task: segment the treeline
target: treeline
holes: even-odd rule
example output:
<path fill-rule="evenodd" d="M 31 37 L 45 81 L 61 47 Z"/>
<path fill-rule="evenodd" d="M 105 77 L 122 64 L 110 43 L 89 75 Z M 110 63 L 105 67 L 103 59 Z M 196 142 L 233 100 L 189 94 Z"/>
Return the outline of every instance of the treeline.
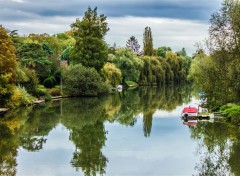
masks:
<path fill-rule="evenodd" d="M 161 85 L 179 83 L 187 81 L 187 77 L 191 63 L 191 57 L 187 56 L 186 52 L 184 48 L 178 52 L 173 52 L 170 48 L 165 46 L 154 49 L 152 35 L 150 27 L 146 27 L 143 34 L 144 38 L 142 52 L 137 40 L 133 35 L 126 43 L 126 47 L 122 48 L 107 45 L 104 38 L 109 28 L 106 20 L 106 16 L 97 14 L 97 8 L 94 9 L 88 8 L 81 20 L 77 19 L 71 26 L 71 30 L 66 32 L 52 35 L 45 34 L 30 34 L 27 36 L 18 36 L 17 30 L 9 31 L 0 25 L 0 59 L 1 63 L 0 68 L 0 97 L 1 99 L 0 106 L 17 106 L 23 104 L 29 104 L 36 98 L 51 99 L 51 96 L 56 96 L 62 94 L 60 87 L 61 79 L 63 84 L 63 93 L 72 96 L 99 96 L 97 95 L 108 93 L 111 88 L 119 84 L 127 85 L 127 81 L 133 81 L 141 85 Z"/>
<path fill-rule="evenodd" d="M 197 83 L 200 88 L 205 91 L 208 99 L 208 104 L 211 109 L 215 110 L 219 110 L 220 107 L 226 104 L 228 104 L 221 109 L 225 114 L 226 116 L 239 118 L 240 114 L 240 107 L 229 103 L 239 104 L 240 100 L 240 19 L 240 2 L 236 0 L 225 0 L 222 4 L 222 6 L 220 10 L 212 15 L 210 20 L 209 37 L 206 44 L 209 50 L 209 54 L 206 54 L 203 49 L 199 49 L 195 55 L 192 64 L 189 78 L 193 79 L 195 83 Z M 230 110 L 226 109 L 230 108 Z"/>

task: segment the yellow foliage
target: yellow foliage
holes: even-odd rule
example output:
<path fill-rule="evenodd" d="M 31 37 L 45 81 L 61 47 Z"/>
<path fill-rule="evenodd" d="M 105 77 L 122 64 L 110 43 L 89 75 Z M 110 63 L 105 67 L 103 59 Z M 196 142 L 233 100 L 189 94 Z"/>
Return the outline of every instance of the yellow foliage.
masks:
<path fill-rule="evenodd" d="M 13 92 L 13 94 L 11 98 L 12 101 L 15 102 L 19 101 L 21 99 L 22 95 L 19 89 L 15 88 Z"/>

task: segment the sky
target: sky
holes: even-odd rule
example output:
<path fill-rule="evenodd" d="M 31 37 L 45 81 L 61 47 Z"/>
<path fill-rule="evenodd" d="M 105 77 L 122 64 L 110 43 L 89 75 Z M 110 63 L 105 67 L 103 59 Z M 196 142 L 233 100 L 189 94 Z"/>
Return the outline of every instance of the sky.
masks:
<path fill-rule="evenodd" d="M 30 33 L 42 33 L 55 34 L 70 30 L 70 26 L 77 18 L 81 19 L 88 7 L 98 7 L 98 14 L 104 14 L 107 18 L 108 26 L 110 29 L 105 37 L 106 42 L 111 46 L 115 43 L 119 47 L 126 47 L 126 42 L 131 36 L 135 36 L 142 47 L 143 32 L 146 26 L 150 27 L 152 32 L 154 48 L 157 48 L 161 46 L 167 46 L 171 47 L 173 51 L 179 51 L 184 47 L 190 57 L 196 50 L 196 43 L 202 42 L 207 38 L 208 34 L 209 21 L 211 14 L 215 12 L 220 8 L 222 0 L 0 0 L 0 24 L 4 27 L 11 30 L 18 30 L 19 35 L 27 35 Z"/>

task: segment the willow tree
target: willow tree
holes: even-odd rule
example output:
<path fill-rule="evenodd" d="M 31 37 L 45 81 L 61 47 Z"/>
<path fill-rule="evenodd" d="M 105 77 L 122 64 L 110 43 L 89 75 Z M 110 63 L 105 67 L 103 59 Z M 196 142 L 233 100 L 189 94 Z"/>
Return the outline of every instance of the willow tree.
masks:
<path fill-rule="evenodd" d="M 13 42 L 9 36 L 8 35 L 5 29 L 0 25 L 0 96 L 1 102 L 0 100 L 0 105 L 4 105 L 6 102 L 10 97 L 12 93 L 12 89 L 11 86 L 14 82 L 15 75 L 16 63 L 15 48 Z"/>
<path fill-rule="evenodd" d="M 93 67 L 97 70 L 100 71 L 104 64 L 107 60 L 108 56 L 108 48 L 104 40 L 104 37 L 109 29 L 108 27 L 108 23 L 106 21 L 106 16 L 102 15 L 98 16 L 97 12 L 97 8 L 92 9 L 89 7 L 84 16 L 82 20 L 76 19 L 76 23 L 75 21 L 71 26 L 71 27 L 74 32 L 74 37 L 76 41 L 76 43 L 70 55 L 70 62 L 75 63 L 73 64 L 80 63 L 87 67 Z"/>
<path fill-rule="evenodd" d="M 144 55 L 151 56 L 153 55 L 153 42 L 151 29 L 150 27 L 146 27 L 143 35 L 143 45 Z"/>

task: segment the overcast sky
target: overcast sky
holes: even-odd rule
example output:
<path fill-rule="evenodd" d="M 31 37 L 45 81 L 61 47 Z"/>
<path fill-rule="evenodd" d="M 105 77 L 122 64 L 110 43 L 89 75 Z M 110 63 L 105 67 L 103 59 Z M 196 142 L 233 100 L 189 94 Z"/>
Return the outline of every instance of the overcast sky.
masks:
<path fill-rule="evenodd" d="M 194 45 L 198 42 L 202 42 L 206 38 L 208 34 L 209 19 L 212 13 L 216 12 L 220 8 L 222 0 L 0 0 L 0 24 L 11 30 L 17 30 L 20 35 L 32 33 L 46 33 L 51 34 L 63 32 L 70 29 L 70 24 L 74 22 L 76 18 L 81 18 L 88 7 L 98 7 L 98 14 L 102 14 L 106 15 L 110 30 L 105 38 L 107 43 L 112 46 L 115 41 L 117 46 L 122 47 L 126 46 L 126 42 L 131 36 L 135 36 L 138 40 L 140 45 L 142 45 L 142 39 L 144 28 L 147 26 L 151 27 L 153 36 L 154 47 L 157 48 L 161 46 L 169 46 L 175 51 L 181 50 L 184 46 L 186 48 L 187 52 L 190 56 L 196 49 Z"/>

